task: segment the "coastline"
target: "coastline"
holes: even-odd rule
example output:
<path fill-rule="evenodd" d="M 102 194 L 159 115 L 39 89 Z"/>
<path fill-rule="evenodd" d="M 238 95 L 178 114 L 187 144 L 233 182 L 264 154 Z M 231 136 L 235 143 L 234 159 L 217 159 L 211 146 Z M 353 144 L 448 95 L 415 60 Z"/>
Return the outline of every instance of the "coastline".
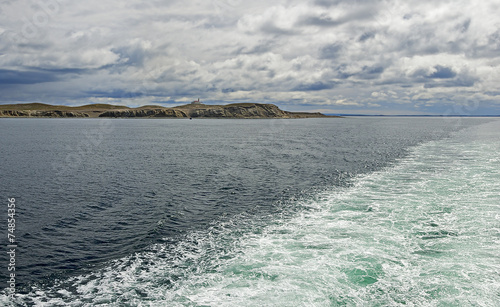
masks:
<path fill-rule="evenodd" d="M 132 108 L 124 106 L 119 106 L 103 104 L 93 104 L 73 107 L 69 106 L 65 106 L 51 105 L 39 103 L 31 103 L 29 104 L 22 104 L 0 105 L 0 118 L 186 118 L 190 119 L 195 118 L 223 118 L 244 119 L 259 118 L 263 119 L 268 118 L 340 118 L 340 116 L 325 115 L 321 113 L 295 112 L 285 111 L 272 104 L 246 103 L 239 103 L 223 105 L 188 104 L 170 108 L 153 105 Z"/>

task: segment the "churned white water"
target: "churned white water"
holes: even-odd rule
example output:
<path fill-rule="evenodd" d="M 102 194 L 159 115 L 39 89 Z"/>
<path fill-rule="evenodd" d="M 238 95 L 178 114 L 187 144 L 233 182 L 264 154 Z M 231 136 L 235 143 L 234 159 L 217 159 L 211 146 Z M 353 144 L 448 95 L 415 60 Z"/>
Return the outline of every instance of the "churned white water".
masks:
<path fill-rule="evenodd" d="M 182 305 L 207 306 L 395 306 L 399 305 L 430 306 L 497 306 L 500 302 L 500 156 L 500 126 L 498 122 L 473 129 L 466 134 L 450 139 L 426 144 L 415 149 L 411 155 L 392 168 L 359 178 L 353 187 L 340 191 L 324 192 L 304 205 L 309 208 L 289 221 L 267 226 L 262 234 L 247 235 L 237 248 L 233 259 L 221 261 L 214 271 L 194 274 L 179 287 L 161 294 L 157 299 Z"/>
<path fill-rule="evenodd" d="M 352 186 L 322 191 L 310 198 L 297 201 L 301 209 L 290 216 L 276 216 L 242 226 L 237 223 L 214 224 L 208 231 L 190 233 L 182 242 L 174 244 L 157 244 L 147 252 L 143 252 L 112 262 L 98 272 L 61 281 L 51 288 L 34 288 L 32 293 L 19 297 L 22 301 L 41 306 L 374 306 L 500 306 L 500 121 L 495 121 L 460 132 L 451 138 L 425 143 L 414 148 L 410 155 L 388 168 L 354 179 Z"/>

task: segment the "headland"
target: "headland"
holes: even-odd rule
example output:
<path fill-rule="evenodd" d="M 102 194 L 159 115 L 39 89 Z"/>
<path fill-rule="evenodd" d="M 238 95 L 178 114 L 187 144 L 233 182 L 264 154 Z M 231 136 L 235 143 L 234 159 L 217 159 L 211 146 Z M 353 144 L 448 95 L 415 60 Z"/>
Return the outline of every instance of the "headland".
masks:
<path fill-rule="evenodd" d="M 319 113 L 297 112 L 285 111 L 273 104 L 247 103 L 236 103 L 224 105 L 208 105 L 195 101 L 193 103 L 170 108 L 161 106 L 150 105 L 133 108 L 122 106 L 103 104 L 92 104 L 80 106 L 74 106 L 52 105 L 40 103 L 14 104 L 0 105 L 0 117 L 70 118 L 182 118 L 321 118 L 338 117 L 336 116 L 329 116 Z"/>

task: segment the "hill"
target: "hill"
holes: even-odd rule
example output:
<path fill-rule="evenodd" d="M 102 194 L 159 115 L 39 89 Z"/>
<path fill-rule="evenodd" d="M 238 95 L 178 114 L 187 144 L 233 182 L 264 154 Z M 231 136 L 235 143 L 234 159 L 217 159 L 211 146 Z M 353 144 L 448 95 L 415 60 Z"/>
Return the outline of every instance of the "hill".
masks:
<path fill-rule="evenodd" d="M 333 117 L 318 113 L 296 112 L 283 111 L 273 104 L 245 103 L 238 103 L 223 105 L 190 104 L 169 108 L 151 105 L 134 108 L 129 107 L 104 104 L 93 104 L 75 107 L 37 103 L 31 103 L 27 104 L 20 104 L 0 105 L 0 117 L 88 117 L 127 118 L 306 118 Z"/>

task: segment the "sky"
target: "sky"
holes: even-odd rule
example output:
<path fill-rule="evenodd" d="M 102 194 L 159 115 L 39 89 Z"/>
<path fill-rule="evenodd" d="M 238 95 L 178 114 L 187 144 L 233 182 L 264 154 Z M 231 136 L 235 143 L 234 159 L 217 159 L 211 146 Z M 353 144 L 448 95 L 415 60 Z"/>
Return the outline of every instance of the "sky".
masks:
<path fill-rule="evenodd" d="M 297 1 L 192 0 L 144 1 L 93 0 L 81 1 L 59 0 L 0 0 L 0 104 L 37 102 L 67 105 L 102 103 L 132 106 L 156 104 L 168 107 L 185 104 L 200 98 L 205 104 L 224 104 L 238 102 L 273 103 L 287 111 L 320 111 L 326 113 L 385 114 L 500 115 L 500 2 L 496 0 L 473 1 L 323 0 Z"/>

